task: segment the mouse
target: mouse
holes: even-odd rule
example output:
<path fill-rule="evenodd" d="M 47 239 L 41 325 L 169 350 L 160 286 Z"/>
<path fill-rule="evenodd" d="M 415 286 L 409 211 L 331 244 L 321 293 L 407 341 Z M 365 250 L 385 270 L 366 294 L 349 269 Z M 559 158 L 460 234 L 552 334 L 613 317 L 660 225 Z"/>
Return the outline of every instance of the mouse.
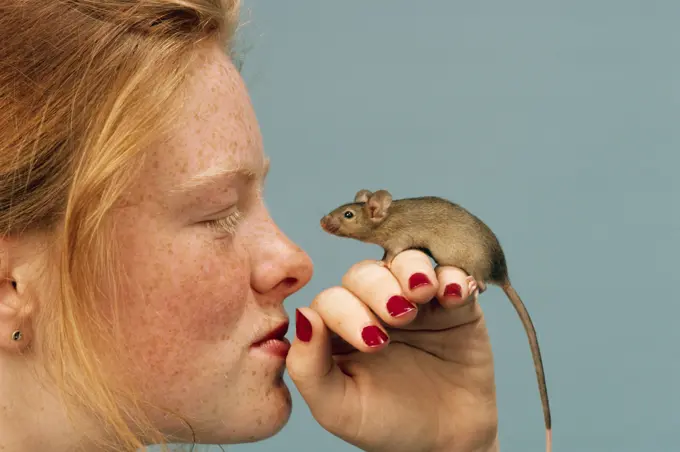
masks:
<path fill-rule="evenodd" d="M 531 318 L 522 300 L 511 284 L 505 253 L 495 233 L 479 218 L 460 205 L 441 197 L 428 196 L 394 199 L 388 190 L 382 189 L 374 192 L 362 188 L 356 194 L 353 202 L 340 205 L 321 218 L 320 225 L 325 232 L 338 237 L 352 239 L 380 246 L 385 250 L 380 264 L 388 268 L 397 254 L 409 249 L 415 249 L 424 252 L 439 265 L 456 267 L 466 272 L 469 291 L 478 290 L 481 295 L 490 284 L 501 288 L 514 307 L 528 336 L 542 404 L 546 431 L 546 452 L 552 452 L 552 422 L 544 369 L 536 331 Z"/>

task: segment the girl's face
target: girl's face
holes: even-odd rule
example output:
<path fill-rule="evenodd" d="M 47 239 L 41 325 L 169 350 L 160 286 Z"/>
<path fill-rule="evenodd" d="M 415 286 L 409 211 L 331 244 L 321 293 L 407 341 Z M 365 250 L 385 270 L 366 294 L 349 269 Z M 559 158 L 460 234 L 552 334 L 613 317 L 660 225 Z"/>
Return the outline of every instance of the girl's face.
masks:
<path fill-rule="evenodd" d="M 151 149 L 140 179 L 125 196 L 121 207 L 114 212 L 115 238 L 121 248 L 121 263 L 126 278 L 121 291 L 121 320 L 129 362 L 120 363 L 121 372 L 129 372 L 149 401 L 178 415 L 154 412 L 154 420 L 168 433 L 179 429 L 187 440 L 192 436 L 182 419 L 189 421 L 200 442 L 231 443 L 260 439 L 276 433 L 286 423 L 291 409 L 289 392 L 282 379 L 286 348 L 280 341 L 257 344 L 272 331 L 281 338 L 289 321 L 282 305 L 285 298 L 309 282 L 312 272 L 311 260 L 276 227 L 263 203 L 261 191 L 268 167 L 257 122 L 245 88 L 236 69 L 216 45 L 202 50 L 196 68 L 185 89 L 183 110 L 174 135 Z"/>

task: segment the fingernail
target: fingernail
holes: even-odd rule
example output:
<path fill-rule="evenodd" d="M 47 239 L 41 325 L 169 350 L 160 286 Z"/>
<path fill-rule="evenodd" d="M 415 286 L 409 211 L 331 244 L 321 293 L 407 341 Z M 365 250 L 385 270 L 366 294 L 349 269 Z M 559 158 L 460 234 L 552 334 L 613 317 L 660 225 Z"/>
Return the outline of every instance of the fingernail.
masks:
<path fill-rule="evenodd" d="M 387 303 L 387 309 L 390 315 L 394 317 L 398 317 L 416 309 L 416 307 L 412 304 L 405 298 L 403 296 L 395 295 L 390 298 Z"/>
<path fill-rule="evenodd" d="M 382 331 L 379 327 L 371 325 L 366 327 L 362 331 L 362 338 L 366 344 L 370 347 L 375 347 L 384 344 L 388 339 L 387 335 Z"/>
<path fill-rule="evenodd" d="M 410 289 L 414 289 L 414 288 L 426 285 L 430 285 L 431 283 L 427 276 L 425 274 L 421 273 L 414 273 L 409 279 L 409 285 Z"/>
<path fill-rule="evenodd" d="M 304 342 L 310 342 L 312 335 L 312 326 L 309 320 L 296 308 L 296 334 L 297 338 Z"/>
<path fill-rule="evenodd" d="M 448 285 L 447 285 L 445 289 L 444 296 L 452 296 L 461 297 L 462 295 L 462 289 L 460 285 L 456 283 L 452 283 Z"/>

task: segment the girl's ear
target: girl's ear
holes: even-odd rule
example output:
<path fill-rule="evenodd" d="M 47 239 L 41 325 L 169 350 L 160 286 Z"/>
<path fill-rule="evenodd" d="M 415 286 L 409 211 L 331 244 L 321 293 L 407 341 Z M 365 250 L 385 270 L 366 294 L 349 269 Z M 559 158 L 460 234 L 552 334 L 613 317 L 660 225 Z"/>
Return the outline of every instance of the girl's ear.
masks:
<path fill-rule="evenodd" d="M 31 315 L 32 307 L 26 298 L 25 288 L 13 276 L 13 266 L 6 240 L 0 239 L 0 352 L 17 353 L 23 351 L 28 345 L 32 336 Z"/>

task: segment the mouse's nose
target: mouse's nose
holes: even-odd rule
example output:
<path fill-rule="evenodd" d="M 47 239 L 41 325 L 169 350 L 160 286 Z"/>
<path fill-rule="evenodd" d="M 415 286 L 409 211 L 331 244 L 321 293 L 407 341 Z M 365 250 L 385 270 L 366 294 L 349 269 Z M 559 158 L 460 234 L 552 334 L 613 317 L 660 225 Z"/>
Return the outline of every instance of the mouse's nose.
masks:
<path fill-rule="evenodd" d="M 325 215 L 320 221 L 321 228 L 325 231 L 329 233 L 333 233 L 337 232 L 340 226 L 337 219 L 330 215 Z"/>
<path fill-rule="evenodd" d="M 330 219 L 331 218 L 327 215 L 326 215 L 320 219 L 320 225 L 322 229 L 327 230 Z"/>

